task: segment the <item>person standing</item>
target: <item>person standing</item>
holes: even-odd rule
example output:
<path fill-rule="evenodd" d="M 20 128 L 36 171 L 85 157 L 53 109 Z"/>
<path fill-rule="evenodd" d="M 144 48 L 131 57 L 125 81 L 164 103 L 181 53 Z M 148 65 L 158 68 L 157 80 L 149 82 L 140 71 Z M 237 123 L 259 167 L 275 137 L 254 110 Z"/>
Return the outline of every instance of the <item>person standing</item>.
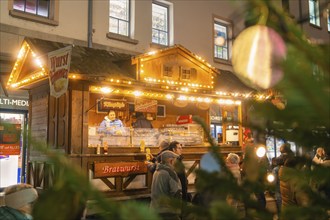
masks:
<path fill-rule="evenodd" d="M 241 185 L 242 181 L 241 177 L 241 173 L 239 163 L 240 163 L 240 159 L 238 155 L 234 153 L 229 153 L 225 161 L 226 166 L 232 174 L 233 176 L 236 180 L 238 185 Z M 226 199 L 228 204 L 233 207 L 237 209 L 238 207 L 239 202 L 236 200 L 230 195 L 228 195 Z"/>
<path fill-rule="evenodd" d="M 311 201 L 308 195 L 311 193 L 309 188 L 304 186 L 309 184 L 307 178 L 299 179 L 291 177 L 293 172 L 301 174 L 303 165 L 296 157 L 291 157 L 286 160 L 284 165 L 280 167 L 279 171 L 280 187 L 281 194 L 282 198 L 282 205 L 281 209 L 283 210 L 288 207 L 293 206 L 302 206 L 309 207 Z"/>
<path fill-rule="evenodd" d="M 294 154 L 292 150 L 291 151 L 291 146 L 289 143 L 285 143 L 280 146 L 280 152 L 281 154 L 277 157 L 273 159 L 272 160 L 272 171 L 275 176 L 276 181 L 275 184 L 275 193 L 276 205 L 278 213 L 278 215 L 280 214 L 282 207 L 282 198 L 280 189 L 280 185 L 279 170 L 285 163 L 288 159 L 294 158 Z"/>
<path fill-rule="evenodd" d="M 294 154 L 292 150 L 291 149 L 291 145 L 289 143 L 285 143 L 280 146 L 280 154 L 281 152 L 280 156 L 276 157 L 275 161 L 274 162 L 278 165 L 276 166 L 280 166 L 284 165 L 285 161 L 289 158 L 295 157 L 294 156 Z"/>
<path fill-rule="evenodd" d="M 100 124 L 98 131 L 99 133 L 116 134 L 120 134 L 122 133 L 120 129 L 117 129 L 123 127 L 123 124 L 121 120 L 116 118 L 116 114 L 115 111 L 111 110 L 110 110 L 108 114 L 103 120 Z"/>
<path fill-rule="evenodd" d="M 180 156 L 169 150 L 166 150 L 160 154 L 161 162 L 157 166 L 155 173 L 153 175 L 151 187 L 151 199 L 150 208 L 154 209 L 160 216 L 164 220 L 179 220 L 180 218 L 181 207 L 173 207 L 173 199 L 181 199 L 182 195 L 182 191 L 180 181 L 177 174 L 174 169 L 175 160 Z"/>
<path fill-rule="evenodd" d="M 318 149 L 317 147 L 316 153 L 313 159 L 313 162 L 317 164 L 321 164 L 324 163 L 325 159 L 326 161 L 326 154 L 324 148 L 320 147 Z"/>
<path fill-rule="evenodd" d="M 157 164 L 161 162 L 161 160 L 160 156 L 163 151 L 168 150 L 169 145 L 170 143 L 166 140 L 160 140 L 158 147 L 159 151 L 156 156 L 154 156 L 150 153 L 146 156 L 150 158 L 147 162 L 148 164 L 147 163 L 148 170 L 152 173 L 154 173 L 157 167 Z"/>
<path fill-rule="evenodd" d="M 136 120 L 133 124 L 132 127 L 135 128 L 153 128 L 153 126 L 151 122 L 145 118 L 144 114 L 141 112 L 136 112 Z"/>
<path fill-rule="evenodd" d="M 183 154 L 182 156 L 183 145 L 181 144 L 177 141 L 172 141 L 169 145 L 168 150 L 172 151 L 177 154 L 179 155 L 177 162 L 175 166 L 175 171 L 176 171 L 181 183 L 182 189 L 182 197 L 183 201 L 191 201 L 191 199 L 188 195 L 188 182 L 185 170 L 185 167 L 183 163 Z"/>
<path fill-rule="evenodd" d="M 225 161 L 226 166 L 230 171 L 236 179 L 238 184 L 240 185 L 242 183 L 240 167 L 239 168 L 240 159 L 238 155 L 234 153 L 229 153 Z"/>

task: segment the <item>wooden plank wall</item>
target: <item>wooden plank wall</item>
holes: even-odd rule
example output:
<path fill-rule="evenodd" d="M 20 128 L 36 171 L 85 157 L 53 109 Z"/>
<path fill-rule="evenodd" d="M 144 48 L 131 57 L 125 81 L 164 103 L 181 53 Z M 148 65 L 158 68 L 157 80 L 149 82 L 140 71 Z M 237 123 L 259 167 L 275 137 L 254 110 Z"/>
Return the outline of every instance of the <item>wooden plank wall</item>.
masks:
<path fill-rule="evenodd" d="M 48 126 L 47 121 L 48 123 L 48 95 L 47 90 L 46 88 L 42 86 L 30 91 L 29 120 L 29 130 L 33 139 L 34 140 L 43 145 L 46 146 L 48 141 L 47 136 Z M 35 151 L 34 147 L 30 145 L 29 157 L 31 157 L 31 159 L 37 158 L 43 156 L 37 151 Z"/>
<path fill-rule="evenodd" d="M 68 154 L 81 154 L 88 153 L 88 114 L 86 111 L 89 106 L 89 93 L 88 89 L 89 89 L 88 85 L 83 83 L 72 83 L 71 85 L 72 91 L 71 89 L 70 114 L 70 144 L 69 142 L 70 149 Z"/>
<path fill-rule="evenodd" d="M 69 92 L 65 93 L 61 97 L 57 98 L 50 96 L 49 99 L 49 103 L 48 108 L 49 110 L 48 123 L 49 128 L 48 132 L 48 136 L 49 140 L 48 139 L 49 146 L 53 149 L 64 150 L 62 151 L 67 152 L 68 150 L 68 114 L 69 109 L 68 108 L 69 105 L 68 100 L 68 96 Z"/>

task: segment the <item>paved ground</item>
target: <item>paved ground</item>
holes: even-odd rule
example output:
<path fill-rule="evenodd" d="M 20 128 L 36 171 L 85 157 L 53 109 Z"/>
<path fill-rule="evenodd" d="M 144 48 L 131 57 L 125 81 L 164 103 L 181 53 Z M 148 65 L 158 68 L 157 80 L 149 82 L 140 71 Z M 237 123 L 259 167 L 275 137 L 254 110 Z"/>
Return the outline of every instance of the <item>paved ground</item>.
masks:
<path fill-rule="evenodd" d="M 93 202 L 91 201 L 89 201 L 87 205 L 87 207 L 85 211 L 85 217 L 82 219 L 89 220 L 97 220 L 98 218 L 98 214 L 97 216 L 98 210 L 94 207 L 93 206 Z M 266 193 L 266 198 L 267 204 L 266 202 L 266 207 L 270 212 L 274 214 L 274 220 L 277 220 L 277 217 L 276 212 L 277 214 L 276 202 L 274 198 L 271 195 L 267 194 Z M 150 198 L 148 197 L 146 198 L 141 198 L 135 199 L 138 201 L 148 204 L 150 203 Z M 238 207 L 238 208 L 244 215 L 244 207 Z M 122 202 L 126 200 L 121 200 Z"/>

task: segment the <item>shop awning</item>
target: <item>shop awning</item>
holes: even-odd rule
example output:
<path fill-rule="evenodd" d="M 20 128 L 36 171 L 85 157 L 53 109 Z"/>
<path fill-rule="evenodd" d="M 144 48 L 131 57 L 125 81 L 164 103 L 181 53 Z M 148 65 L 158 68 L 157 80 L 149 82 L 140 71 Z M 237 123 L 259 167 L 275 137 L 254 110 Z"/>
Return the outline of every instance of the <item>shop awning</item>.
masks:
<path fill-rule="evenodd" d="M 234 93 L 234 92 L 241 93 L 248 93 L 257 91 L 245 85 L 233 72 L 226 70 L 218 69 L 219 73 L 216 78 L 215 82 L 215 86 L 214 86 L 216 89 L 217 90 L 225 92 L 229 92 Z"/>

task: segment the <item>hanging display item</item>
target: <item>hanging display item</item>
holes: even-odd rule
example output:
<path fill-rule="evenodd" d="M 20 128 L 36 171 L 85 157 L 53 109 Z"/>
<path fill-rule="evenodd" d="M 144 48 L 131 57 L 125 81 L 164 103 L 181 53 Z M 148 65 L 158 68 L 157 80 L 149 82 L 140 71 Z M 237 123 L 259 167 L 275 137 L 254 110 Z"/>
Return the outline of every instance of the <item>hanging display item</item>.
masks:
<path fill-rule="evenodd" d="M 233 67 L 236 75 L 247 85 L 256 89 L 266 89 L 271 88 L 281 80 L 283 76 L 283 72 L 280 64 L 284 60 L 286 53 L 286 47 L 284 41 L 278 33 L 269 27 L 262 25 L 255 25 L 244 30 L 236 39 L 233 45 L 232 58 Z"/>
<path fill-rule="evenodd" d="M 71 52 L 72 48 L 73 47 L 69 46 L 68 47 L 62 48 L 58 50 L 48 53 L 48 62 L 49 74 L 50 92 L 51 96 L 53 96 L 57 98 L 64 94 L 67 90 L 68 86 L 68 75 L 70 68 L 71 56 Z"/>

